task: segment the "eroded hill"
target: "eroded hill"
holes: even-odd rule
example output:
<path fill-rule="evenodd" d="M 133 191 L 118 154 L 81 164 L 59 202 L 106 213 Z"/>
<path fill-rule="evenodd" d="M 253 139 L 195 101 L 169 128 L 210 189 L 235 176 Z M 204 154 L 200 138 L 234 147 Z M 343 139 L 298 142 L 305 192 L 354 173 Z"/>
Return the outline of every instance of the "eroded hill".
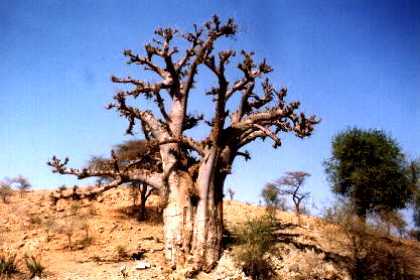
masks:
<path fill-rule="evenodd" d="M 158 213 L 156 197 L 152 197 L 148 203 L 149 220 L 145 222 L 137 221 L 135 208 L 132 207 L 132 200 L 127 189 L 116 189 L 105 194 L 96 201 L 59 201 L 56 206 L 51 204 L 47 191 L 36 191 L 28 193 L 22 198 L 16 193 L 7 204 L 0 203 L 0 248 L 3 253 L 17 254 L 19 273 L 15 278 L 28 279 L 28 273 L 22 261 L 25 255 L 37 256 L 46 269 L 42 279 L 184 279 L 182 271 L 174 272 L 165 265 L 163 254 L 163 237 L 161 220 Z M 345 231 L 340 226 L 328 223 L 316 217 L 302 217 L 300 224 L 294 214 L 286 212 L 277 212 L 278 226 L 276 232 L 277 240 L 275 254 L 265 256 L 275 269 L 278 279 L 351 279 L 347 269 L 353 253 L 351 241 Z M 224 219 L 227 230 L 234 234 L 236 228 L 252 217 L 264 215 L 265 208 L 227 200 L 224 205 Z M 199 273 L 197 279 L 247 279 L 234 257 L 237 245 L 230 243 L 218 265 L 212 273 Z M 404 240 L 390 239 L 386 241 L 404 252 L 410 252 L 414 264 L 420 264 L 420 247 L 417 242 Z M 151 265 L 143 269 L 136 269 L 140 262 L 134 259 L 141 259 L 146 266 Z"/>

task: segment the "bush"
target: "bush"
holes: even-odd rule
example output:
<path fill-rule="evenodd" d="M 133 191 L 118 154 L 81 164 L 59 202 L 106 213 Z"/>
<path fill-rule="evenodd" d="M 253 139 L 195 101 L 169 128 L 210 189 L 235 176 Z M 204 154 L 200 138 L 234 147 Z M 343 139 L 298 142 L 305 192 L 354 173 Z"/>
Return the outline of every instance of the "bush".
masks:
<path fill-rule="evenodd" d="M 272 251 L 275 240 L 274 231 L 275 222 L 271 215 L 264 215 L 264 216 L 252 219 L 248 221 L 241 227 L 237 228 L 236 233 L 238 240 L 241 245 L 236 255 L 238 261 L 241 265 L 246 275 L 250 276 L 254 279 L 272 279 L 275 274 L 274 270 L 271 265 L 270 261 L 264 257 L 265 253 Z"/>
<path fill-rule="evenodd" d="M 70 207 L 70 211 L 72 216 L 77 216 L 79 213 L 82 207 L 82 205 L 77 201 L 75 202 L 73 202 Z"/>
<path fill-rule="evenodd" d="M 30 273 L 30 278 L 32 278 L 36 276 L 41 277 L 45 269 L 45 268 L 41 263 L 39 257 L 33 256 L 25 256 L 25 263 L 27 268 Z"/>
<path fill-rule="evenodd" d="M 2 199 L 3 203 L 8 203 L 8 198 L 13 195 L 13 191 L 11 187 L 11 186 L 3 182 L 0 182 L 0 198 Z"/>
<path fill-rule="evenodd" d="M 71 251 L 73 249 L 72 238 L 74 234 L 74 228 L 75 226 L 73 221 L 69 221 L 69 222 L 63 225 L 58 228 L 58 233 L 63 234 L 67 236 L 68 246 L 68 247 Z"/>
<path fill-rule="evenodd" d="M 273 215 L 275 214 L 276 210 L 280 208 L 285 208 L 281 205 L 285 204 L 283 203 L 279 196 L 280 194 L 278 189 L 274 184 L 268 183 L 263 189 L 261 195 L 266 205 L 267 209 L 267 211 Z"/>
<path fill-rule="evenodd" d="M 119 258 L 117 259 L 126 259 L 129 255 L 127 251 L 127 250 L 126 246 L 122 245 L 118 245 L 115 249 L 117 257 Z"/>
<path fill-rule="evenodd" d="M 30 214 L 28 220 L 31 225 L 41 225 L 43 221 L 42 221 L 41 217 L 40 217 L 36 214 Z"/>
<path fill-rule="evenodd" d="M 11 277 L 14 274 L 18 273 L 18 269 L 16 259 L 16 254 L 9 254 L 4 252 L 0 252 L 0 278 L 6 277 L 7 278 Z"/>
<path fill-rule="evenodd" d="M 384 231 L 366 223 L 361 219 L 348 210 L 348 206 L 337 206 L 328 211 L 327 216 L 327 220 L 340 225 L 346 237 L 346 241 L 342 241 L 340 245 L 344 247 L 347 251 L 351 252 L 350 258 L 346 265 L 346 267 L 353 279 L 360 280 L 368 279 L 381 280 L 405 280 L 418 279 L 420 271 L 417 271 L 418 263 L 414 250 L 416 249 L 408 248 L 384 233 Z M 334 239 L 335 242 L 340 242 Z"/>

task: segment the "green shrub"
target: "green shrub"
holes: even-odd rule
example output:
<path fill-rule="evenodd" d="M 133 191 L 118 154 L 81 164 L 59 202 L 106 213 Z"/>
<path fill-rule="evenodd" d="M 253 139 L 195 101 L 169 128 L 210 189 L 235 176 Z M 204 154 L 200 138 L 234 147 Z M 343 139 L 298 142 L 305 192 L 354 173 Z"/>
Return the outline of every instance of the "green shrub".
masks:
<path fill-rule="evenodd" d="M 249 220 L 242 226 L 236 229 L 237 240 L 239 241 L 240 246 L 236 253 L 237 260 L 241 265 L 246 275 L 250 276 L 254 279 L 258 280 L 263 279 L 271 279 L 276 275 L 269 260 L 264 257 L 265 253 L 272 251 L 274 246 L 275 240 L 274 229 L 275 231 L 275 220 L 269 215 L 263 215 L 265 216 L 254 218 Z"/>
<path fill-rule="evenodd" d="M 41 263 L 39 257 L 33 256 L 25 256 L 25 263 L 27 268 L 30 273 L 30 278 L 32 278 L 36 276 L 41 277 L 45 269 L 45 268 Z"/>
<path fill-rule="evenodd" d="M 2 252 L 0 252 L 0 278 L 4 277 L 8 278 L 12 276 L 14 274 L 18 273 L 18 269 L 16 259 L 16 254 L 9 254 Z"/>

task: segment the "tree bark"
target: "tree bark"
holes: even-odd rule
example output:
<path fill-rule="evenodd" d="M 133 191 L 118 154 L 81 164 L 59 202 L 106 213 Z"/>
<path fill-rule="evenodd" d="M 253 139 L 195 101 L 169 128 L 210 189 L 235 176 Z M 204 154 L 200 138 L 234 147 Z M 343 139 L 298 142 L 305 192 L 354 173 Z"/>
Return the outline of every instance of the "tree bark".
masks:
<path fill-rule="evenodd" d="M 196 184 L 197 184 L 198 195 L 199 199 L 194 220 L 194 225 L 192 251 L 194 262 L 193 268 L 200 270 L 211 270 L 215 265 L 221 254 L 222 250 L 223 218 L 223 180 L 217 181 L 216 169 L 218 157 L 216 149 L 210 151 L 200 167 Z"/>
<path fill-rule="evenodd" d="M 146 185 L 142 185 L 141 187 L 140 185 L 140 199 L 139 214 L 138 212 L 139 218 L 138 216 L 139 221 L 144 221 L 146 218 L 146 202 L 147 198 L 146 196 L 148 187 Z"/>
<path fill-rule="evenodd" d="M 175 269 L 178 265 L 184 265 L 190 252 L 193 226 L 193 206 L 189 194 L 189 190 L 193 183 L 188 174 L 172 174 L 168 180 L 169 192 L 167 195 L 166 205 L 163 212 L 165 249 L 165 257 L 168 263 Z"/>
<path fill-rule="evenodd" d="M 206 161 L 201 165 L 197 179 L 194 182 L 188 173 L 182 173 L 178 176 L 174 175 L 169 178 L 168 183 L 170 191 L 168 195 L 167 204 L 164 210 L 164 223 L 165 255 L 166 259 L 173 268 L 181 266 L 186 266 L 192 269 L 192 271 L 204 270 L 209 271 L 214 267 L 222 252 L 223 222 L 223 179 L 216 178 L 214 166 L 216 158 L 215 153 L 210 153 Z"/>

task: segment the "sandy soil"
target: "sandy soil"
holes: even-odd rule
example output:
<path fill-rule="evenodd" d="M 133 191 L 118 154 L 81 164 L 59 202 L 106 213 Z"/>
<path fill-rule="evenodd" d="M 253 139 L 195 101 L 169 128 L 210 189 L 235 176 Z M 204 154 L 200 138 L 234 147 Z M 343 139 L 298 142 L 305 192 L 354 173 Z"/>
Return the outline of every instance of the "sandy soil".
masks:
<path fill-rule="evenodd" d="M 116 189 L 105 194 L 97 201 L 84 201 L 80 202 L 60 201 L 56 206 L 52 206 L 48 197 L 49 191 L 33 191 L 21 197 L 16 193 L 7 204 L 0 203 L 0 249 L 4 252 L 15 252 L 20 261 L 25 254 L 38 256 L 46 269 L 46 274 L 42 279 L 74 280 L 78 279 L 183 279 L 183 274 L 175 273 L 166 266 L 164 261 L 162 224 L 156 210 L 157 198 L 151 197 L 148 202 L 148 210 L 152 218 L 146 222 L 137 221 L 128 189 Z M 303 217 L 301 225 L 296 227 L 297 219 L 293 213 L 282 212 L 277 215 L 282 224 L 286 225 L 282 230 L 283 234 L 293 236 L 295 241 L 308 246 L 303 251 L 295 252 L 295 247 L 280 247 L 289 259 L 283 256 L 277 260 L 283 270 L 287 261 L 291 265 L 300 262 L 299 258 L 317 258 L 311 263 L 321 266 L 325 270 L 332 270 L 331 275 L 342 274 L 341 278 L 330 279 L 347 279 L 345 273 L 332 263 L 325 262 L 322 258 L 322 252 L 339 252 L 345 256 L 341 247 L 331 241 L 331 236 L 336 239 L 344 239 L 337 227 L 326 223 L 322 220 L 314 217 Z M 228 200 L 225 204 L 225 224 L 228 230 L 232 230 L 251 217 L 263 214 L 264 208 Z M 217 268 L 210 274 L 200 273 L 197 279 L 245 279 L 244 275 L 233 260 L 230 248 L 225 253 Z M 138 252 L 143 253 L 143 259 L 151 265 L 149 269 L 135 270 L 136 262 L 129 257 Z M 21 260 L 19 267 L 22 273 L 18 278 L 28 279 L 27 272 Z M 411 243 L 406 246 L 416 246 L 416 250 L 420 248 L 417 243 Z M 128 276 L 124 278 L 121 270 L 127 271 Z"/>

